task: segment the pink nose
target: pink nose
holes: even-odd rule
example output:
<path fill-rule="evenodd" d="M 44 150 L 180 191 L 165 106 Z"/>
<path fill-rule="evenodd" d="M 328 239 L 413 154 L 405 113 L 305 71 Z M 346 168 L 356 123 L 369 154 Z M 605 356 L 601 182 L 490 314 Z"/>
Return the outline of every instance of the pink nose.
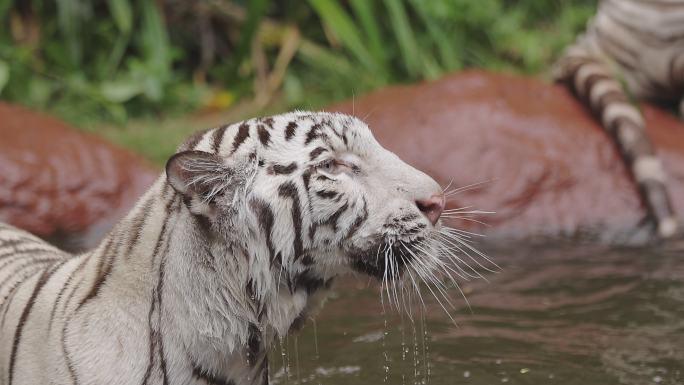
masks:
<path fill-rule="evenodd" d="M 416 204 L 420 211 L 426 216 L 433 226 L 437 223 L 444 209 L 445 205 L 445 201 L 444 194 L 436 194 L 427 199 L 416 200 Z"/>

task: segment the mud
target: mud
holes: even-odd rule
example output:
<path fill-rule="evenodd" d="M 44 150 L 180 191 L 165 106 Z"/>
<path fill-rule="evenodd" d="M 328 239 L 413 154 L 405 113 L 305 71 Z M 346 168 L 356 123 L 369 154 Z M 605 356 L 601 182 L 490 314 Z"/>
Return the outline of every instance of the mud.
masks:
<path fill-rule="evenodd" d="M 453 74 L 438 80 L 410 86 L 389 87 L 329 108 L 329 110 L 351 113 L 366 120 L 381 143 L 407 161 L 434 176 L 441 184 L 456 187 L 485 182 L 480 188 L 458 194 L 449 203 L 450 208 L 468 206 L 497 213 L 475 219 L 486 221 L 489 227 L 470 221 L 458 224 L 505 236 L 600 234 L 618 234 L 634 228 L 643 218 L 644 212 L 633 181 L 623 165 L 615 147 L 588 110 L 563 87 L 537 79 L 472 70 Z M 643 106 L 649 131 L 671 177 L 670 190 L 678 213 L 684 213 L 684 125 L 668 112 L 649 106 Z"/>
<path fill-rule="evenodd" d="M 158 173 L 138 156 L 110 144 L 94 136 L 85 134 L 52 117 L 30 111 L 21 107 L 0 102 L 0 221 L 12 224 L 52 241 L 69 250 L 77 250 L 93 246 L 133 204 L 138 197 L 151 183 Z"/>

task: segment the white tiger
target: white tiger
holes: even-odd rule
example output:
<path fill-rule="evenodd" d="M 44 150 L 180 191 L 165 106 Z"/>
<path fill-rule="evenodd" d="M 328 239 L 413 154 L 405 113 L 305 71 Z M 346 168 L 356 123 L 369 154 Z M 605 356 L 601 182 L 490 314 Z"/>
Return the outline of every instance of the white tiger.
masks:
<path fill-rule="evenodd" d="M 268 384 L 267 348 L 273 339 L 286 334 L 308 317 L 336 276 L 348 271 L 360 271 L 387 281 L 409 274 L 417 280 L 437 270 L 448 272 L 446 246 L 450 230 L 439 223 L 444 206 L 444 192 L 432 178 L 408 165 L 376 142 L 366 124 L 343 114 L 296 112 L 267 118 L 255 119 L 198 133 L 183 144 L 167 164 L 166 170 L 129 213 L 92 252 L 71 256 L 22 231 L 6 225 L 0 225 L 0 385 L 67 384 Z"/>
<path fill-rule="evenodd" d="M 639 186 L 641 196 L 650 218 L 655 225 L 656 234 L 662 238 L 670 238 L 677 233 L 678 224 L 666 186 L 666 173 L 646 133 L 644 119 L 637 107 L 631 103 L 629 94 L 639 100 L 649 100 L 677 105 L 684 116 L 684 0 L 601 0 L 595 17 L 591 20 L 585 33 L 578 38 L 576 43 L 568 48 L 555 67 L 554 76 L 556 80 L 566 82 L 586 102 L 600 119 L 604 128 L 614 139 L 624 160 Z"/>

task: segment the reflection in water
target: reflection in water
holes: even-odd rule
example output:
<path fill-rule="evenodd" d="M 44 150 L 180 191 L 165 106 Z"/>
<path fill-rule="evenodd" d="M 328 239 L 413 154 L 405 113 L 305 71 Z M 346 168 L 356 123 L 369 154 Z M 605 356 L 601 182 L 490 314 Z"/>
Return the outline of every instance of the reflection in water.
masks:
<path fill-rule="evenodd" d="M 415 304 L 412 321 L 405 315 L 382 309 L 378 285 L 363 278 L 347 280 L 338 285 L 337 295 L 317 318 L 316 329 L 311 323 L 297 336 L 284 341 L 284 360 L 272 359 L 272 379 L 275 384 L 454 384 L 661 384 L 684 384 L 684 253 L 677 253 L 556 243 L 533 246 L 488 249 L 502 269 L 502 273 L 486 275 L 489 282 L 479 280 L 461 284 L 471 306 L 470 311 L 454 287 L 451 294 L 459 308 L 452 312 L 457 325 L 453 324 L 436 302 L 426 300 L 425 312 Z"/>

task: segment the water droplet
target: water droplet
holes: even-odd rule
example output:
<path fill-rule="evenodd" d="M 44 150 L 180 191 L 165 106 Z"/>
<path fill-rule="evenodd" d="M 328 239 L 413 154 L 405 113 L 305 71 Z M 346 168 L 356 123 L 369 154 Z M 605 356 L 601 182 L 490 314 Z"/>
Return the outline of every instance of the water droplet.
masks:
<path fill-rule="evenodd" d="M 314 343 L 315 351 L 315 360 L 318 361 L 320 356 L 319 357 L 318 337 L 317 330 L 317 326 L 315 318 L 311 318 L 313 326 Z"/>
<path fill-rule="evenodd" d="M 503 383 L 507 383 L 509 380 L 509 378 L 505 377 L 501 379 L 502 384 Z"/>
<path fill-rule="evenodd" d="M 469 378 L 470 376 L 470 372 L 468 371 L 464 371 L 463 376 L 465 378 Z"/>
<path fill-rule="evenodd" d="M 652 379 L 654 383 L 661 383 L 663 379 L 661 376 L 654 376 L 656 377 L 652 377 L 654 378 Z"/>
<path fill-rule="evenodd" d="M 385 372 L 384 374 L 383 383 L 387 383 L 389 379 L 390 365 L 390 358 L 387 351 L 386 340 L 387 336 L 389 335 L 387 319 L 385 315 L 384 308 L 383 310 L 384 326 L 384 330 L 383 337 L 381 340 L 383 355 L 385 360 L 385 364 L 383 366 Z"/>
<path fill-rule="evenodd" d="M 520 371 L 521 374 L 525 374 L 531 371 L 530 370 L 529 368 L 521 368 Z"/>
<path fill-rule="evenodd" d="M 302 380 L 300 372 L 299 353 L 298 342 L 298 338 L 296 335 L 294 338 L 295 359 L 295 365 L 297 381 L 298 383 L 302 383 Z"/>

